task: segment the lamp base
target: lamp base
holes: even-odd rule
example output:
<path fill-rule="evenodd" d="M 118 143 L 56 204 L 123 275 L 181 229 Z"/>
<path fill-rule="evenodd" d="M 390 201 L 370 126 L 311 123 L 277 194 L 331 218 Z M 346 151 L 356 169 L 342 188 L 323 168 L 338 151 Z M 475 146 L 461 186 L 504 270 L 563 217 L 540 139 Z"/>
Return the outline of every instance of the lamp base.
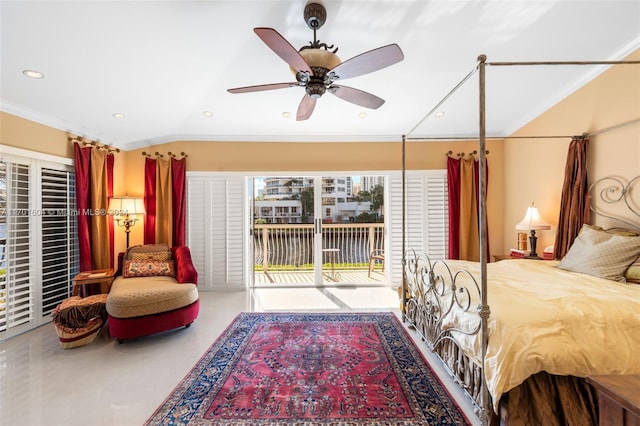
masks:
<path fill-rule="evenodd" d="M 527 259 L 542 259 L 537 255 L 536 248 L 537 244 L 537 240 L 536 231 L 532 229 L 530 233 L 529 239 L 530 245 L 530 252 L 529 256 L 526 256 Z"/>

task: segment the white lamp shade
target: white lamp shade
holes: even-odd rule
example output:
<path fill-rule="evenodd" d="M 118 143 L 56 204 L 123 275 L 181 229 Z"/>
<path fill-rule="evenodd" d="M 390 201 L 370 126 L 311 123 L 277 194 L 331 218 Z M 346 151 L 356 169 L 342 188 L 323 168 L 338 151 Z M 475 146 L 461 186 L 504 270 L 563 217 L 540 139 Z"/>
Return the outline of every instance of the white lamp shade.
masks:
<path fill-rule="evenodd" d="M 141 215 L 146 213 L 144 206 L 144 202 L 142 198 L 126 197 L 114 197 L 110 199 L 109 209 L 113 215 L 117 217 L 122 216 L 132 216 Z"/>
<path fill-rule="evenodd" d="M 551 229 L 551 226 L 545 222 L 541 217 L 537 208 L 533 206 L 528 207 L 526 214 L 522 221 L 516 225 L 516 230 L 523 230 L 527 231 L 532 230 L 547 230 Z"/>

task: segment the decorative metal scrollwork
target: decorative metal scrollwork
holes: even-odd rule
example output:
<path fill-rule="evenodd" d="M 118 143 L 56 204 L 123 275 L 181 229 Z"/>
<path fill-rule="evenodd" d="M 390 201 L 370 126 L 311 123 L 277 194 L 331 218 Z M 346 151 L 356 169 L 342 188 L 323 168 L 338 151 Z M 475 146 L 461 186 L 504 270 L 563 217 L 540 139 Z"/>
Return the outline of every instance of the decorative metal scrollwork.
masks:
<path fill-rule="evenodd" d="M 595 181 L 589 188 L 589 194 L 591 195 L 590 210 L 600 216 L 617 221 L 636 229 L 640 229 L 637 223 L 633 223 L 626 219 L 595 205 L 594 202 L 598 200 L 605 204 L 613 205 L 623 202 L 628 210 L 636 216 L 640 218 L 640 208 L 637 201 L 633 199 L 633 193 L 632 188 L 634 184 L 640 180 L 640 174 L 627 182 L 625 179 L 615 176 L 608 176 Z"/>
<path fill-rule="evenodd" d="M 409 294 L 405 306 L 406 319 L 433 352 L 439 356 L 455 381 L 461 386 L 474 402 L 476 409 L 480 409 L 480 391 L 482 379 L 482 368 L 471 360 L 465 353 L 461 345 L 456 339 L 456 333 L 472 336 L 480 334 L 481 328 L 481 306 L 474 305 L 474 301 L 480 301 L 480 287 L 474 276 L 466 270 L 453 271 L 446 262 L 439 260 L 432 261 L 427 254 L 420 254 L 412 250 L 405 264 L 406 283 Z M 469 314 L 476 314 L 477 321 L 469 321 Z M 460 321 L 461 316 L 466 316 L 466 321 Z"/>

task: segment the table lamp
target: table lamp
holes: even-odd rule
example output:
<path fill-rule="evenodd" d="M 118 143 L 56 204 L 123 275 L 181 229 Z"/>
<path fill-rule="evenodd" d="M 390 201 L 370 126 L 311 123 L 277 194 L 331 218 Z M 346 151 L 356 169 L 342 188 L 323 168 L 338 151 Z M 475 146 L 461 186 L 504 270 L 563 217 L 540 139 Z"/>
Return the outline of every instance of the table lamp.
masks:
<path fill-rule="evenodd" d="M 541 259 L 537 254 L 536 249 L 537 241 L 536 230 L 548 230 L 552 227 L 542 219 L 537 208 L 532 204 L 529 208 L 528 206 L 525 216 L 521 222 L 516 225 L 516 230 L 530 231 L 529 241 L 530 245 L 530 254 L 525 258 L 534 259 Z"/>

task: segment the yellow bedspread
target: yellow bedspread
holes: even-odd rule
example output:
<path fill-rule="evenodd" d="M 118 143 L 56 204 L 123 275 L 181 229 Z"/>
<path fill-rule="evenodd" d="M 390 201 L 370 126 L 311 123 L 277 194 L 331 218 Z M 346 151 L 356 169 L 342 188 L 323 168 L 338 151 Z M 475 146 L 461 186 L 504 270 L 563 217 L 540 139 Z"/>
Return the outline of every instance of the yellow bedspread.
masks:
<path fill-rule="evenodd" d="M 502 394 L 519 385 L 529 376 L 541 371 L 556 375 L 568 375 L 583 377 L 594 374 L 640 374 L 640 284 L 626 284 L 562 270 L 556 267 L 557 261 L 539 261 L 522 259 L 487 264 L 488 290 L 488 303 L 491 311 L 489 323 L 489 342 L 484 366 L 487 383 L 496 410 Z M 480 343 L 477 337 L 453 333 L 466 353 L 479 363 Z M 479 278 L 479 263 L 463 261 L 446 261 L 452 270 L 465 269 Z M 456 317 L 450 316 L 444 323 L 478 322 L 477 314 Z M 473 298 L 473 307 L 479 303 L 479 299 Z"/>

